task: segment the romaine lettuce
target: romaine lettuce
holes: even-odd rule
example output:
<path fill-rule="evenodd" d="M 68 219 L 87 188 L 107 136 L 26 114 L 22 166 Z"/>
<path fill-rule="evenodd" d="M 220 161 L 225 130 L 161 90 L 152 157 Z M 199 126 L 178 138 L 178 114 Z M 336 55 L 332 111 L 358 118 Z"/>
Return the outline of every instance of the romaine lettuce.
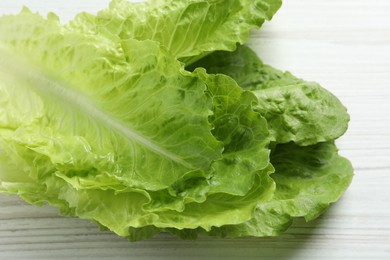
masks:
<path fill-rule="evenodd" d="M 316 83 L 307 82 L 263 64 L 249 48 L 242 46 L 252 28 L 259 28 L 264 21 L 270 19 L 280 6 L 280 0 L 233 1 L 209 0 L 155 0 L 143 3 L 129 3 L 123 0 L 114 0 L 109 8 L 94 15 L 82 13 L 67 25 L 61 25 L 56 14 L 49 14 L 47 20 L 25 8 L 19 15 L 0 16 L 0 192 L 18 195 L 29 202 L 40 205 L 48 203 L 59 208 L 62 214 L 93 220 L 101 226 L 131 240 L 145 239 L 161 231 L 167 231 L 188 239 L 201 234 L 216 236 L 262 236 L 277 235 L 288 227 L 294 217 L 316 218 L 330 203 L 338 199 L 350 183 L 353 169 L 347 160 L 339 156 L 333 141 L 345 132 L 349 117 L 339 100 Z"/>

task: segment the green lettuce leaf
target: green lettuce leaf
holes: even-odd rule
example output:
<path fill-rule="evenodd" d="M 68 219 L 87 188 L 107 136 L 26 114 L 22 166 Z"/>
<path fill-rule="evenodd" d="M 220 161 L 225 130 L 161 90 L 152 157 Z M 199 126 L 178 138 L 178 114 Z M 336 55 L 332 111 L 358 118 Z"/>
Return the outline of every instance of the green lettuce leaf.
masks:
<path fill-rule="evenodd" d="M 206 69 L 208 73 L 220 73 L 228 75 L 235 79 L 242 88 L 252 91 L 258 99 L 258 103 L 254 109 L 267 119 L 270 132 L 274 142 L 279 143 L 287 143 L 292 141 L 300 145 L 308 145 L 320 142 L 331 141 L 342 135 L 347 129 L 349 120 L 349 116 L 345 108 L 339 100 L 335 96 L 315 82 L 310 82 L 297 78 L 288 72 L 283 72 L 264 64 L 250 48 L 245 46 L 239 46 L 235 52 L 216 52 L 189 66 L 188 69 L 192 70 L 197 67 L 202 67 Z"/>
<path fill-rule="evenodd" d="M 159 0 L 155 0 L 138 3 L 134 3 L 123 0 L 113 0 L 108 9 L 99 12 L 97 16 L 84 13 L 80 15 L 71 23 L 71 27 L 81 29 L 86 32 L 92 30 L 104 35 L 108 35 L 109 38 L 116 37 L 123 39 L 153 40 L 158 42 L 169 50 L 178 58 L 188 64 L 205 55 L 216 50 L 234 50 L 237 43 L 244 43 L 248 37 L 250 29 L 259 28 L 265 20 L 270 20 L 281 5 L 281 0 Z"/>
<path fill-rule="evenodd" d="M 265 119 L 251 109 L 257 100 L 252 93 L 242 90 L 231 78 L 221 75 L 208 75 L 201 69 L 192 74 L 184 70 L 179 62 L 155 42 L 117 39 L 112 40 L 98 35 L 86 34 L 60 26 L 57 17 L 50 15 L 48 21 L 24 9 L 20 15 L 0 18 L 1 62 L 1 80 L 0 88 L 4 98 L 1 106 L 0 141 L 5 158 L 19 158 L 22 162 L 17 162 L 2 172 L 1 190 L 19 195 L 32 203 L 48 202 L 59 207 L 61 212 L 93 220 L 122 236 L 131 236 L 135 227 L 203 228 L 209 230 L 213 226 L 241 223 L 250 219 L 255 206 L 261 201 L 270 200 L 275 184 L 269 176 L 273 169 L 269 164 L 268 133 Z M 5 176 L 18 170 L 16 165 L 27 165 L 20 173 L 28 178 L 23 182 L 14 182 Z M 237 184 L 232 183 L 230 177 L 237 178 Z"/>

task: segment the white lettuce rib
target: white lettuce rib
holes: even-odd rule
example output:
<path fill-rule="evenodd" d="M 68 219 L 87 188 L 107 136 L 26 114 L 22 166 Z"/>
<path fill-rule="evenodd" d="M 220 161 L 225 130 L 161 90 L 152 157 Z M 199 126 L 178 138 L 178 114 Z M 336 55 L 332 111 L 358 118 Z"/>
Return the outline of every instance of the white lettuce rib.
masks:
<path fill-rule="evenodd" d="M 65 102 L 63 103 L 71 104 L 78 108 L 90 117 L 113 130 L 130 140 L 135 142 L 151 151 L 179 164 L 190 169 L 195 167 L 175 154 L 167 150 L 155 143 L 153 141 L 139 133 L 128 125 L 113 117 L 111 115 L 100 108 L 91 100 L 83 94 L 76 91 L 59 81 L 46 76 L 43 73 L 4 51 L 0 45 L 0 74 L 2 82 L 15 82 L 15 80 L 29 84 L 17 84 L 25 88 L 28 87 L 39 95 L 48 95 Z"/>

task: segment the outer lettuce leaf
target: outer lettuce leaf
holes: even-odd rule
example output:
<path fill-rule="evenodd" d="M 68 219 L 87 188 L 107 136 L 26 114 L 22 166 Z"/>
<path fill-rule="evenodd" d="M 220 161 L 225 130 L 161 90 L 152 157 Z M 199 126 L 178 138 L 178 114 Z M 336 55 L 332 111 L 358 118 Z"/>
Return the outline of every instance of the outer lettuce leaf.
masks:
<path fill-rule="evenodd" d="M 335 96 L 314 82 L 308 82 L 297 78 L 288 72 L 283 72 L 264 64 L 249 47 L 243 46 L 239 46 L 235 52 L 215 52 L 187 68 L 191 70 L 197 67 L 201 67 L 206 68 L 208 73 L 222 73 L 231 76 L 242 87 L 253 92 L 258 97 L 258 103 L 255 109 L 267 119 L 271 135 L 276 143 L 286 143 L 292 141 L 300 145 L 308 145 L 336 139 L 346 131 L 349 119 L 346 109 Z"/>
<path fill-rule="evenodd" d="M 81 14 L 70 25 L 74 28 L 81 28 L 85 31 L 94 30 L 111 38 L 115 36 L 124 39 L 133 38 L 141 40 L 147 39 L 159 42 L 173 53 L 175 57 L 180 58 L 188 64 L 212 51 L 219 50 L 234 50 L 237 42 L 243 44 L 248 37 L 250 29 L 259 28 L 265 20 L 270 20 L 281 5 L 281 0 L 155 0 L 139 3 L 132 3 L 125 0 L 113 0 L 108 9 L 102 11 L 96 16 L 88 14 Z"/>
<path fill-rule="evenodd" d="M 244 223 L 236 225 L 226 225 L 218 228 L 216 227 L 207 232 L 200 228 L 192 230 L 167 230 L 185 239 L 194 239 L 200 234 L 205 235 L 225 237 L 256 236 L 275 236 L 280 234 L 288 228 L 292 222 L 292 217 L 303 217 L 308 221 L 316 218 L 332 203 L 338 200 L 350 184 L 353 174 L 353 170 L 349 161 L 337 154 L 337 149 L 333 143 L 321 143 L 314 145 L 302 147 L 292 143 L 277 145 L 271 156 L 271 161 L 275 168 L 275 173 L 271 175 L 276 183 L 276 188 L 273 199 L 267 202 L 258 204 L 256 210 L 252 219 Z"/>
<path fill-rule="evenodd" d="M 18 194 L 31 203 L 41 203 L 45 201 L 60 207 L 62 213 L 92 219 L 120 235 L 134 237 L 135 228 L 144 227 L 141 237 L 154 232 L 154 227 L 192 228 L 201 227 L 208 230 L 213 226 L 241 223 L 251 218 L 255 206 L 262 201 L 269 200 L 274 190 L 274 183 L 268 174 L 274 169 L 269 165 L 268 136 L 265 119 L 251 109 L 256 100 L 252 93 L 243 91 L 230 77 L 207 75 L 202 69 L 192 74 L 182 69 L 181 64 L 152 41 L 123 40 L 117 41 L 96 35 L 90 35 L 61 27 L 53 14 L 47 21 L 25 9 L 19 16 L 1 17 L 0 22 L 2 49 L 0 90 L 4 94 L 1 108 L 0 140 L 4 163 L 11 158 L 20 159 L 1 172 L 1 191 Z M 7 53 L 14 51 L 29 58 L 27 62 L 20 61 Z M 27 180 L 15 182 L 7 176 L 16 172 Z M 213 134 L 223 142 L 218 142 L 211 134 L 210 118 L 214 125 Z M 196 158 L 186 155 L 189 148 Z M 236 186 L 228 176 L 238 179 Z M 16 165 L 26 165 L 20 170 Z M 222 143 L 226 149 L 221 153 Z"/>

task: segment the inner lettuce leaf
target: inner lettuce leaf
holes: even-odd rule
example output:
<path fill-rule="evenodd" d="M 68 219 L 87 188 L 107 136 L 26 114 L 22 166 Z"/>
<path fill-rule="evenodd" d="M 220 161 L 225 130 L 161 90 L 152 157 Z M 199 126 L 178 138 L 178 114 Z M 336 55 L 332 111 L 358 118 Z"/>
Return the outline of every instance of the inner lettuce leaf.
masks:
<path fill-rule="evenodd" d="M 215 50 L 222 50 L 231 51 L 235 49 L 237 43 L 243 44 L 246 40 L 251 29 L 259 28 L 265 21 L 271 19 L 281 5 L 281 0 L 155 0 L 134 3 L 123 0 L 113 0 L 108 9 L 100 11 L 97 16 L 85 13 L 80 14 L 71 23 L 71 27 L 80 29 L 84 31 L 95 31 L 110 38 L 117 37 L 124 39 L 152 40 L 158 42 L 172 52 L 174 56 L 189 64 Z"/>
<path fill-rule="evenodd" d="M 1 180 L 1 190 L 19 195 L 32 203 L 48 202 L 61 208 L 61 212 L 94 220 L 123 236 L 129 236 L 132 228 L 154 226 L 158 227 L 191 228 L 201 227 L 207 230 L 214 226 L 241 223 L 251 218 L 254 207 L 261 201 L 270 199 L 275 185 L 269 175 L 273 170 L 269 163 L 268 132 L 265 119 L 251 109 L 256 99 L 250 92 L 244 91 L 228 76 L 207 75 L 202 69 L 192 74 L 184 70 L 176 59 L 153 41 L 140 42 L 132 39 L 116 41 L 95 35 L 88 35 L 61 27 L 53 14 L 46 20 L 26 9 L 18 16 L 1 17 L 0 24 L 2 51 L 1 69 L 2 73 L 1 91 L 4 95 L 0 115 L 6 115 L 1 122 L 0 135 L 2 154 L 22 160 L 7 167 L 13 175 L 17 165 L 27 165 L 19 174 L 26 174 L 26 181 L 14 183 L 5 176 Z M 25 64 L 9 54 L 13 51 L 30 59 Z M 196 159 L 187 155 L 188 150 L 196 154 Z M 240 181 L 235 184 L 231 182 L 229 175 Z M 29 185 L 34 188 L 24 189 Z M 28 112 L 28 116 L 20 113 Z"/>
<path fill-rule="evenodd" d="M 192 70 L 198 67 L 202 67 L 206 69 L 208 73 L 219 73 L 228 75 L 234 79 L 241 87 L 254 93 L 258 99 L 258 103 L 254 108 L 267 119 L 269 129 L 274 142 L 279 143 L 287 143 L 292 141 L 300 145 L 309 145 L 321 142 L 331 141 L 341 136 L 347 129 L 349 120 L 349 116 L 346 109 L 338 99 L 338 98 L 315 82 L 309 82 L 298 78 L 287 72 L 283 72 L 263 63 L 249 47 L 245 46 L 238 46 L 236 51 L 232 52 L 217 51 L 207 56 L 186 68 Z"/>

